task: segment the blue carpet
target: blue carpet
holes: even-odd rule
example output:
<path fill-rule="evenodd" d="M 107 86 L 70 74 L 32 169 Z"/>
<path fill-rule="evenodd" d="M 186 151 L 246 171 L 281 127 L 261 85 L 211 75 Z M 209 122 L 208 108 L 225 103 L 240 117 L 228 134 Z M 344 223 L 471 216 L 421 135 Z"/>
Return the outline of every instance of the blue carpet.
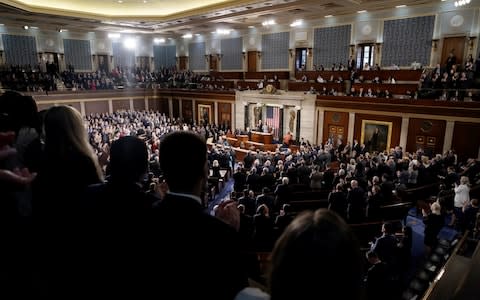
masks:
<path fill-rule="evenodd" d="M 406 219 L 406 226 L 410 226 L 412 229 L 412 256 L 413 258 L 422 257 L 424 254 L 425 249 L 424 242 L 424 224 L 422 219 L 417 218 L 410 215 L 408 215 Z"/>
<path fill-rule="evenodd" d="M 412 243 L 412 257 L 419 257 L 424 254 L 425 247 L 423 242 L 424 238 L 424 231 L 425 227 L 422 216 L 417 216 L 415 207 L 407 214 L 406 225 L 411 226 L 413 234 L 412 237 L 413 238 Z M 458 231 L 455 230 L 445 225 L 439 233 L 437 237 L 440 239 L 451 241 L 458 235 Z"/>

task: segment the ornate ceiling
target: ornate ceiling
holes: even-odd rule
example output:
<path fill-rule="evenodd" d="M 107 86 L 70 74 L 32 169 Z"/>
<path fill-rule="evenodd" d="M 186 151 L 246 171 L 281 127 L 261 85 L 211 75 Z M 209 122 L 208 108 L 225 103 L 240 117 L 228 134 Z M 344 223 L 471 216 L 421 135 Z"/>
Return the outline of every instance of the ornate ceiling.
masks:
<path fill-rule="evenodd" d="M 454 9 L 454 1 L 448 0 L 444 2 L 423 0 L 346 0 L 342 1 L 328 0 L 266 0 L 262 1 L 248 0 L 96 0 L 0 0 L 0 22 L 8 26 L 21 26 L 26 25 L 39 27 L 43 30 L 53 30 L 66 29 L 70 31 L 89 31 L 124 32 L 158 34 L 171 37 L 177 36 L 185 33 L 209 33 L 219 28 L 238 30 L 261 26 L 262 22 L 273 18 L 279 24 L 288 25 L 296 20 L 301 19 L 307 22 L 315 22 L 319 20 L 324 20 L 326 16 L 340 17 L 355 14 L 360 11 L 376 12 L 389 9 L 399 9 L 408 10 L 408 15 L 415 15 L 416 8 L 422 6 L 443 5 L 448 8 Z"/>

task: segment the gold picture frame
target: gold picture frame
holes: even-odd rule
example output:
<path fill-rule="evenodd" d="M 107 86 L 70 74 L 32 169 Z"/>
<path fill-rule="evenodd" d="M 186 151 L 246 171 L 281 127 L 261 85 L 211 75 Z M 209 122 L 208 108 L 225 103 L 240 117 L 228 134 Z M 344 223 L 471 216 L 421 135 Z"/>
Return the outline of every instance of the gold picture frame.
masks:
<path fill-rule="evenodd" d="M 200 104 L 198 104 L 197 109 L 198 112 L 197 117 L 197 121 L 199 125 L 205 124 L 205 122 L 208 124 L 212 124 L 212 110 L 210 105 Z"/>
<path fill-rule="evenodd" d="M 365 145 L 365 149 L 370 152 L 377 151 L 382 152 L 380 151 L 390 150 L 393 122 L 388 122 L 372 120 L 362 120 L 361 133 L 361 143 Z"/>

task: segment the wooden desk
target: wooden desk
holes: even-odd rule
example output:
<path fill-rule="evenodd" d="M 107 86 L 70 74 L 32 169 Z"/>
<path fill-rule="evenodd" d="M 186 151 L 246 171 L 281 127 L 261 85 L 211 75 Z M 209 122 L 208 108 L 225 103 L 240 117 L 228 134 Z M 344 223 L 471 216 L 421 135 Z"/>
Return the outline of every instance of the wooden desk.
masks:
<path fill-rule="evenodd" d="M 252 141 L 254 142 L 266 144 L 272 144 L 273 142 L 273 136 L 271 133 L 267 133 L 255 131 L 252 131 L 251 138 Z"/>
<path fill-rule="evenodd" d="M 227 137 L 226 139 L 231 146 L 235 147 L 239 147 L 240 143 L 238 139 L 236 138 L 231 137 Z"/>
<path fill-rule="evenodd" d="M 236 137 L 239 143 L 244 142 L 244 143 L 248 141 L 249 138 L 248 135 L 237 135 Z"/>

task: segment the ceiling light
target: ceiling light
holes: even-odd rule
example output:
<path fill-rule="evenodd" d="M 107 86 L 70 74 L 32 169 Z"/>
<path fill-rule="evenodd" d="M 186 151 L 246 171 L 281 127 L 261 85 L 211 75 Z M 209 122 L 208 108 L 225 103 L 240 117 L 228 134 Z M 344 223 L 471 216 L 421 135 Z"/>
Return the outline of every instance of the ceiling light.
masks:
<path fill-rule="evenodd" d="M 128 38 L 124 40 L 123 45 L 125 48 L 130 49 L 135 49 L 136 45 L 136 40 L 133 38 Z"/>
<path fill-rule="evenodd" d="M 251 29 L 255 28 L 255 26 L 251 25 L 247 27 Z"/>
<path fill-rule="evenodd" d="M 332 15 L 327 15 L 323 17 L 328 18 L 333 17 L 333 15 Z"/>
<path fill-rule="evenodd" d="M 187 34 L 185 34 L 181 37 L 187 39 L 194 37 L 193 36 L 193 35 L 189 33 Z"/>
<path fill-rule="evenodd" d="M 216 32 L 217 34 L 222 35 L 229 35 L 231 31 L 230 29 L 217 29 Z"/>
<path fill-rule="evenodd" d="M 60 33 L 68 31 L 67 29 L 59 29 L 59 31 Z"/>
<path fill-rule="evenodd" d="M 201 35 L 202 34 L 197 33 L 197 34 L 194 35 L 197 36 L 197 37 Z"/>
<path fill-rule="evenodd" d="M 275 20 L 268 20 L 261 23 L 263 24 L 261 25 L 266 26 L 274 25 L 276 24 Z"/>
<path fill-rule="evenodd" d="M 143 3 L 148 3 L 148 1 L 147 0 L 143 0 Z"/>
<path fill-rule="evenodd" d="M 4 26 L 4 24 L 0 24 L 0 26 Z"/>
<path fill-rule="evenodd" d="M 296 20 L 290 24 L 290 27 L 296 27 L 302 25 L 303 21 L 301 20 Z"/>
<path fill-rule="evenodd" d="M 406 5 L 397 5 L 396 8 L 401 8 L 406 7 Z"/>
<path fill-rule="evenodd" d="M 117 2 L 121 4 L 122 2 L 123 4 L 123 0 L 118 0 Z"/>
<path fill-rule="evenodd" d="M 31 26 L 30 29 L 39 29 L 39 27 L 35 26 Z"/>
<path fill-rule="evenodd" d="M 462 6 L 470 3 L 472 1 L 470 0 L 462 0 L 458 1 L 455 1 L 454 3 L 455 7 Z"/>
<path fill-rule="evenodd" d="M 357 13 L 364 13 L 368 11 L 365 10 L 359 10 L 361 11 L 357 11 Z"/>
<path fill-rule="evenodd" d="M 165 43 L 165 39 L 163 38 L 154 38 L 154 43 L 157 44 L 161 43 Z"/>
<path fill-rule="evenodd" d="M 112 39 L 120 38 L 121 34 L 120 36 L 120 33 L 110 33 L 109 32 L 108 37 Z"/>
<path fill-rule="evenodd" d="M 29 26 L 25 25 L 22 27 L 24 30 L 28 30 L 29 28 Z"/>

